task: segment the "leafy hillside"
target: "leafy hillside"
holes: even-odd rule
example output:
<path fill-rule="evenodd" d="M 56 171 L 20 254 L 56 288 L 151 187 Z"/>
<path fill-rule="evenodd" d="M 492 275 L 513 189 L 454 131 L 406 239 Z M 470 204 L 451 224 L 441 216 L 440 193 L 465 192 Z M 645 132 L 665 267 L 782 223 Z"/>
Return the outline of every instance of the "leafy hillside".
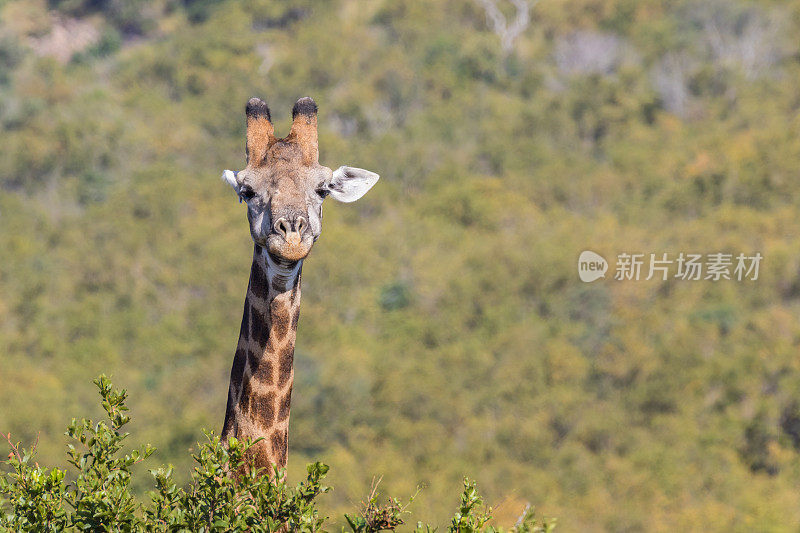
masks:
<path fill-rule="evenodd" d="M 289 479 L 301 479 L 308 461 L 329 463 L 334 491 L 321 506 L 332 515 L 351 510 L 381 473 L 387 494 L 410 494 L 421 481 L 429 486 L 414 504 L 422 520 L 444 524 L 456 503 L 452 490 L 466 473 L 477 478 L 501 525 L 511 525 L 529 500 L 567 531 L 796 530 L 800 522 L 800 223 L 797 217 L 800 188 L 799 5 L 780 2 L 542 0 L 531 7 L 529 25 L 506 52 L 482 2 L 195 0 L 8 0 L 0 4 L 0 251 L 0 429 L 30 443 L 39 433 L 42 464 L 59 463 L 65 421 L 95 409 L 90 377 L 105 372 L 132 393 L 133 433 L 157 446 L 157 463 L 174 463 L 178 479 L 189 479 L 190 454 L 204 427 L 219 430 L 252 253 L 243 207 L 218 179 L 221 169 L 243 167 L 244 103 L 253 95 L 268 100 L 279 135 L 288 132 L 291 104 L 307 94 L 319 103 L 321 163 L 372 168 L 383 180 L 357 205 L 326 205 L 322 238 L 305 264 L 290 438 Z M 611 260 L 619 253 L 761 253 L 764 258 L 757 281 L 614 281 L 580 282 L 576 258 L 588 248 Z"/>

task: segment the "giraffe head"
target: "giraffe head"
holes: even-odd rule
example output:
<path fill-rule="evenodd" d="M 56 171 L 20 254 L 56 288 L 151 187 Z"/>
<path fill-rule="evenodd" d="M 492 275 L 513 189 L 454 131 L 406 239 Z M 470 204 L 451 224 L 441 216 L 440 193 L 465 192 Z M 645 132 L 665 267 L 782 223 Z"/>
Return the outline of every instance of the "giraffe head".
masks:
<path fill-rule="evenodd" d="M 313 99 L 306 97 L 296 101 L 292 111 L 293 122 L 289 135 L 282 139 L 276 138 L 268 106 L 263 100 L 253 97 L 246 105 L 246 167 L 238 172 L 225 170 L 222 177 L 236 192 L 240 200 L 246 202 L 251 235 L 255 243 L 266 249 L 275 260 L 295 262 L 306 257 L 321 232 L 322 204 L 327 195 L 341 202 L 352 202 L 364 195 L 377 181 L 380 176 L 367 170 L 343 166 L 334 171 L 318 163 L 317 106 Z"/>

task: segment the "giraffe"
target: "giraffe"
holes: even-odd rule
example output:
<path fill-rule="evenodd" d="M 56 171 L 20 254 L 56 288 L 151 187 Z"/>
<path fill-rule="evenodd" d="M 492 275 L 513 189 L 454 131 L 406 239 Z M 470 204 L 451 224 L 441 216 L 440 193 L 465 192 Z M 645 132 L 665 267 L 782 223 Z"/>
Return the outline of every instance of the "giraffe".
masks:
<path fill-rule="evenodd" d="M 260 98 L 251 98 L 246 105 L 246 168 L 237 172 L 225 170 L 222 177 L 246 204 L 248 221 L 254 249 L 239 338 L 232 365 L 225 418 L 221 438 L 225 444 L 231 437 L 255 439 L 263 438 L 248 451 L 254 465 L 272 475 L 274 466 L 285 468 L 288 454 L 288 426 L 294 373 L 293 366 L 294 348 L 299 315 L 302 264 L 321 232 L 322 204 L 327 195 L 341 202 L 352 202 L 363 196 L 377 181 L 380 176 L 367 170 L 343 166 L 334 171 L 318 163 L 317 106 L 313 99 L 307 97 L 297 100 L 292 111 L 292 124 L 289 136 L 276 139 L 268 105 Z"/>

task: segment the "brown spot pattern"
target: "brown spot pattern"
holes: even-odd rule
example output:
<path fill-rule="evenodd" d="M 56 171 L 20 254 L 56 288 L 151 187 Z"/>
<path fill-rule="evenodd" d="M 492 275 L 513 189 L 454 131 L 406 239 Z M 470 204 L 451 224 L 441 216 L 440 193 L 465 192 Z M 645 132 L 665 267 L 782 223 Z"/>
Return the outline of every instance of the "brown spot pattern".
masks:
<path fill-rule="evenodd" d="M 247 355 L 244 349 L 240 348 L 236 350 L 231 371 L 231 382 L 237 384 L 241 383 L 242 378 L 245 365 L 247 359 Z"/>
<path fill-rule="evenodd" d="M 274 392 L 270 392 L 265 395 L 257 395 L 253 396 L 250 406 L 251 406 L 251 413 L 258 419 L 259 419 L 263 427 L 269 427 L 274 423 L 276 394 Z"/>
<path fill-rule="evenodd" d="M 242 381 L 242 387 L 239 402 L 240 409 L 245 413 L 249 413 L 251 409 L 250 402 L 252 396 L 251 379 L 247 379 Z"/>
<path fill-rule="evenodd" d="M 248 450 L 247 454 L 252 460 L 256 468 L 262 468 L 266 470 L 263 473 L 271 477 L 272 475 L 272 469 L 270 465 L 272 463 L 267 442 L 261 441 L 254 445 Z"/>
<path fill-rule="evenodd" d="M 268 293 L 269 282 L 265 272 L 258 262 L 254 260 L 251 267 L 250 282 L 250 288 L 255 295 L 261 297 L 266 298 Z"/>
<path fill-rule="evenodd" d="M 291 388 L 284 396 L 281 401 L 278 410 L 278 421 L 282 421 L 286 420 L 289 416 L 290 412 L 291 394 Z"/>
<path fill-rule="evenodd" d="M 273 362 L 266 357 L 259 357 L 251 356 L 248 361 L 250 364 L 250 369 L 252 378 L 263 384 L 271 384 L 274 378 L 273 374 L 274 374 Z"/>
<path fill-rule="evenodd" d="M 252 308 L 252 315 L 250 336 L 261 348 L 267 348 L 269 337 L 269 328 L 270 320 L 265 316 L 256 308 Z"/>
<path fill-rule="evenodd" d="M 284 464 L 287 451 L 287 431 L 282 429 L 274 431 L 270 439 L 273 455 L 276 459 L 280 459 Z"/>
<path fill-rule="evenodd" d="M 242 337 L 246 340 L 250 338 L 249 332 L 250 330 L 250 305 L 248 301 L 245 301 L 243 316 L 240 329 L 240 337 Z"/>
<path fill-rule="evenodd" d="M 288 344 L 280 348 L 278 355 L 278 372 L 279 376 L 278 383 L 278 387 L 283 387 L 291 376 L 292 372 L 294 349 L 293 344 Z"/>
<path fill-rule="evenodd" d="M 273 301 L 270 306 L 271 308 L 272 328 L 278 340 L 279 339 L 283 339 L 288 331 L 290 323 L 289 310 L 283 302 Z"/>

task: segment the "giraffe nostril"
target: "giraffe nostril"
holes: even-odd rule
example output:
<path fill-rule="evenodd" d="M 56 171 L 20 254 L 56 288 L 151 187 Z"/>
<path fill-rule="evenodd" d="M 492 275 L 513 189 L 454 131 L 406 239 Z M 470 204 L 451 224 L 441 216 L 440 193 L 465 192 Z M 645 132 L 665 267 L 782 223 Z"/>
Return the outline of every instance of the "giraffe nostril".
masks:
<path fill-rule="evenodd" d="M 297 232 L 302 235 L 307 227 L 307 223 L 305 218 L 301 216 L 299 217 L 298 217 L 295 224 Z"/>
<path fill-rule="evenodd" d="M 274 224 L 274 228 L 275 232 L 279 234 L 285 238 L 291 230 L 290 222 L 285 218 L 281 216 Z"/>

